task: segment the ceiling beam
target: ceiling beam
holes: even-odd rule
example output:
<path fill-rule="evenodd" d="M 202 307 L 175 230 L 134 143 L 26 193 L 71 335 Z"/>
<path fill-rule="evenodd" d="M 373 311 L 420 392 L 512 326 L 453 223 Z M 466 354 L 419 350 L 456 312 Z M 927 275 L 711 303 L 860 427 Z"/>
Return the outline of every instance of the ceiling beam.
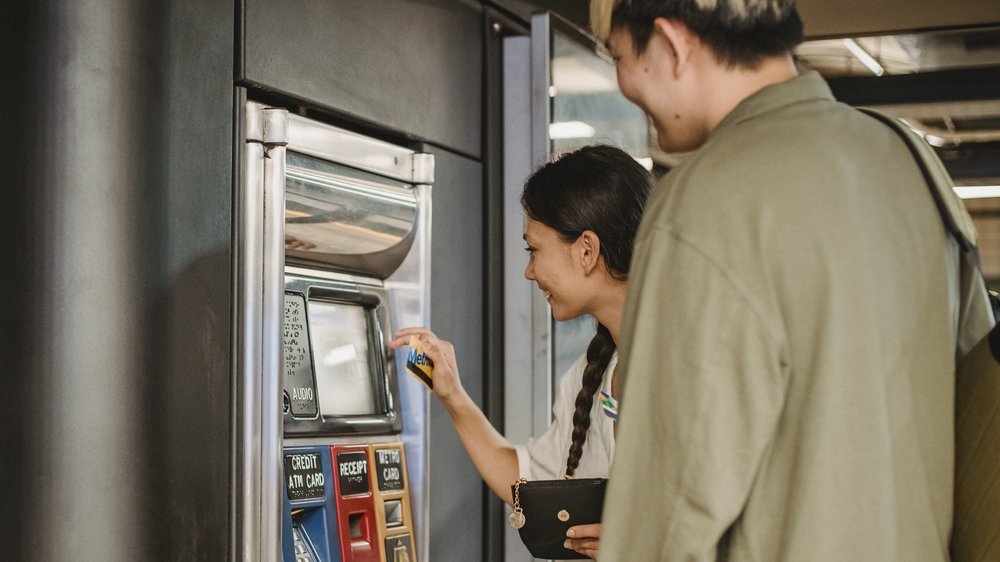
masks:
<path fill-rule="evenodd" d="M 827 80 L 835 97 L 840 101 L 853 105 L 871 106 L 925 103 L 935 103 L 1000 99 L 1000 66 L 985 67 L 925 72 L 911 74 L 831 78 Z"/>
<path fill-rule="evenodd" d="M 944 4 L 939 0 L 887 0 L 881 1 L 861 0 L 797 0 L 796 4 L 804 23 L 806 35 L 810 38 L 837 37 L 847 37 L 916 31 L 991 26 L 1000 24 L 1000 11 L 995 0 L 952 0 Z"/>

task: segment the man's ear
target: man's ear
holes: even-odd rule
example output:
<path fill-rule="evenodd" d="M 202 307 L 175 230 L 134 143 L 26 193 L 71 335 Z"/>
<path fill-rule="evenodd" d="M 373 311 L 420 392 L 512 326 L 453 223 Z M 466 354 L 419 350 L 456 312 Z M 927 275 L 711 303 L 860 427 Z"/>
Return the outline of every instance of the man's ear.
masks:
<path fill-rule="evenodd" d="M 590 230 L 585 230 L 579 237 L 576 243 L 579 249 L 579 259 L 585 273 L 589 274 L 596 268 L 600 260 L 600 241 L 596 233 Z"/>
<path fill-rule="evenodd" d="M 671 59 L 674 78 L 678 77 L 687 70 L 689 64 L 698 39 L 684 23 L 676 19 L 659 17 L 654 20 L 653 33 L 661 39 Z"/>

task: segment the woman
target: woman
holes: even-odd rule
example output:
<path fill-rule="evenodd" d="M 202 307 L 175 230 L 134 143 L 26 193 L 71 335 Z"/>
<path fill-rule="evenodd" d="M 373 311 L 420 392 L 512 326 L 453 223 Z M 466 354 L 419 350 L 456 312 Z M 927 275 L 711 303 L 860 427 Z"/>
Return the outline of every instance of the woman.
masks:
<path fill-rule="evenodd" d="M 520 476 L 529 480 L 569 477 L 607 477 L 614 444 L 614 396 L 619 395 L 614 372 L 617 361 L 616 347 L 626 291 L 626 279 L 632 252 L 632 244 L 652 182 L 650 174 L 625 152 L 610 146 L 589 146 L 568 154 L 540 168 L 526 182 L 521 200 L 526 216 L 524 234 L 530 260 L 523 274 L 545 293 L 555 319 L 562 321 L 589 314 L 598 319 L 597 332 L 584 355 L 563 375 L 554 406 L 555 421 L 544 434 L 520 446 L 511 445 L 490 423 L 461 386 L 453 345 L 424 328 L 400 329 L 391 345 L 394 349 L 407 344 L 411 336 L 418 336 L 425 354 L 434 362 L 433 392 L 448 411 L 467 452 L 486 483 L 505 503 L 512 504 L 511 486 Z M 572 527 L 568 547 L 595 558 L 600 525 Z M 594 398 L 601 390 L 608 395 L 604 401 Z"/>

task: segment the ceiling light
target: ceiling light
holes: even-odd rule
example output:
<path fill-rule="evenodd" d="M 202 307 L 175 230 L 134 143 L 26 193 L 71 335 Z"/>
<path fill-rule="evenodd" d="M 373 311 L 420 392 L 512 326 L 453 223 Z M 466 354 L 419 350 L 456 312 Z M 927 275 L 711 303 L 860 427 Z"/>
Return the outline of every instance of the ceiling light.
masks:
<path fill-rule="evenodd" d="M 842 40 L 845 47 L 866 67 L 877 76 L 882 76 L 885 72 L 884 67 L 862 47 L 858 44 L 856 40 L 850 38 L 846 38 Z"/>
<path fill-rule="evenodd" d="M 596 132 L 593 127 L 581 121 L 568 121 L 566 122 L 557 122 L 549 124 L 549 135 L 550 139 L 564 139 L 587 138 L 594 137 Z"/>
<path fill-rule="evenodd" d="M 993 198 L 1000 197 L 1000 185 L 974 185 L 972 186 L 955 186 L 954 189 L 957 195 L 962 199 L 985 198 Z"/>

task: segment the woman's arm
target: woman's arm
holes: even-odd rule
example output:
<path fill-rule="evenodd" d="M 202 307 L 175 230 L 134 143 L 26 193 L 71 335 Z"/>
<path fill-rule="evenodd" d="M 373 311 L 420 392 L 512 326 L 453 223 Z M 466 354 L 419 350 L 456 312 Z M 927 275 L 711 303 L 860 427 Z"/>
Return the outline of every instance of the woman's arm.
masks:
<path fill-rule="evenodd" d="M 493 426 L 467 393 L 461 383 L 453 345 L 449 342 L 440 339 L 430 330 L 423 328 L 407 328 L 397 332 L 390 346 L 395 349 L 408 344 L 411 336 L 419 337 L 424 352 L 433 362 L 433 392 L 448 412 L 465 449 L 482 478 L 498 497 L 508 504 L 512 503 L 511 485 L 516 481 L 519 475 L 517 455 L 514 448 Z"/>

